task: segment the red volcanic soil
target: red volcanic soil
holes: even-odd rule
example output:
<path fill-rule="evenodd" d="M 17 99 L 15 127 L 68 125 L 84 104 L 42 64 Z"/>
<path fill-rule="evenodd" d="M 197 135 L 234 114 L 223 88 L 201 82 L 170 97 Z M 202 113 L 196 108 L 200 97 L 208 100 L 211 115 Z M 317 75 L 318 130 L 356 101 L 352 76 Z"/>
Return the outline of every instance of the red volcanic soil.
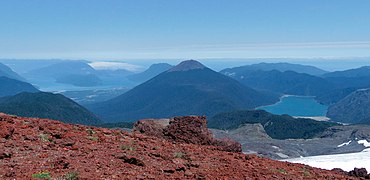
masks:
<path fill-rule="evenodd" d="M 78 125 L 65 124 L 58 121 L 43 119 L 24 118 L 0 114 L 0 179 L 31 179 L 35 177 L 49 176 L 56 179 L 74 175 L 81 179 L 172 179 L 176 178 L 183 179 L 344 179 L 349 178 L 336 172 L 314 168 L 304 165 L 276 161 L 251 155 L 221 151 L 217 147 L 206 145 L 198 145 L 174 142 L 159 138 L 146 136 L 139 133 L 129 133 L 118 130 L 114 130 Z"/>

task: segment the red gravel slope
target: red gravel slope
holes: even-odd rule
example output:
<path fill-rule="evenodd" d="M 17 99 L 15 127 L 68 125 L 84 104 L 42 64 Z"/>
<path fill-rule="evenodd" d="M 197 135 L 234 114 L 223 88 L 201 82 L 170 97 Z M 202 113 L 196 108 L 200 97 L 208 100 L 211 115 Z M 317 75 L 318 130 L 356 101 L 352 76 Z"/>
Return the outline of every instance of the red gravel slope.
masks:
<path fill-rule="evenodd" d="M 24 118 L 0 114 L 0 179 L 32 179 L 32 177 L 49 176 L 53 179 L 69 176 L 77 176 L 81 179 L 171 179 L 175 178 L 186 179 L 315 179 L 346 179 L 346 177 L 335 172 L 310 167 L 305 165 L 281 162 L 249 155 L 220 151 L 216 147 L 190 144 L 181 144 L 139 134 L 132 134 L 121 131 L 78 125 L 65 124 L 58 121 L 43 119 Z"/>

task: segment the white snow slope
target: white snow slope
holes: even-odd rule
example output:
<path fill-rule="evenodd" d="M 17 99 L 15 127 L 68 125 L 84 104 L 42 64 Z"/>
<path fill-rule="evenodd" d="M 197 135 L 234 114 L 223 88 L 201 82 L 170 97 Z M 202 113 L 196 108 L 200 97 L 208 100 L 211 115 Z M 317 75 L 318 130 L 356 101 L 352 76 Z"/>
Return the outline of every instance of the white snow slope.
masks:
<path fill-rule="evenodd" d="M 369 173 L 370 169 L 370 149 L 365 149 L 364 151 L 356 153 L 341 154 L 333 155 L 328 155 L 314 156 L 291 159 L 289 159 L 283 160 L 289 162 L 305 164 L 314 167 L 331 170 L 331 169 L 336 168 L 340 168 L 346 171 L 350 171 L 354 169 L 355 167 L 360 168 L 366 168 Z"/>

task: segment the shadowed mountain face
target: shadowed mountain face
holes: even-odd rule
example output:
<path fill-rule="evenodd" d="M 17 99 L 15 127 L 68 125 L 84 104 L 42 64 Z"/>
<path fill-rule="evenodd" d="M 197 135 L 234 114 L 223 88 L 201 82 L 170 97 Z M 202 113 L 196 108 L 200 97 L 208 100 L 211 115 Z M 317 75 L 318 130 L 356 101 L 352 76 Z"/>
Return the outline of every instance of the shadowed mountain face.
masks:
<path fill-rule="evenodd" d="M 148 69 L 143 72 L 136 74 L 135 74 L 128 76 L 129 79 L 134 81 L 139 82 L 141 83 L 146 81 L 156 76 L 161 73 L 166 71 L 172 68 L 173 66 L 169 64 L 165 63 L 157 63 L 159 64 L 154 64 L 149 67 Z"/>
<path fill-rule="evenodd" d="M 144 118 L 157 118 L 186 115 L 213 115 L 216 113 L 239 109 L 244 109 L 253 108 L 261 105 L 270 104 L 279 100 L 276 96 L 262 94 L 252 89 L 247 87 L 232 79 L 219 73 L 215 72 L 196 61 L 192 61 L 183 62 L 166 72 L 162 73 L 146 82 L 138 86 L 124 94 L 118 97 L 108 101 L 89 106 L 91 110 L 107 121 L 111 122 L 128 121 L 133 121 Z"/>
<path fill-rule="evenodd" d="M 331 118 L 332 120 L 345 123 L 362 123 L 366 122 L 367 119 L 370 119 L 370 89 L 361 89 L 354 92 L 347 96 L 343 99 L 329 107 L 328 109 L 327 116 Z"/>
<path fill-rule="evenodd" d="M 328 72 L 313 66 L 304 65 L 287 63 L 258 63 L 260 64 L 255 64 L 225 69 L 221 71 L 222 74 L 231 75 L 234 73 L 238 74 L 243 73 L 247 71 L 259 71 L 257 70 L 264 71 L 269 71 L 276 70 L 281 72 L 288 71 L 294 71 L 299 73 L 303 73 L 318 76 L 316 75 L 321 75 L 326 73 Z"/>
<path fill-rule="evenodd" d="M 4 97 L 0 99 L 0 112 L 22 116 L 27 117 L 48 118 L 52 119 L 59 120 L 66 123 L 83 124 L 100 124 L 101 122 L 96 116 L 83 107 L 79 105 L 73 101 L 59 94 L 55 94 L 42 92 L 36 93 L 22 93 L 12 96 Z"/>
<path fill-rule="evenodd" d="M 35 88 L 35 87 L 28 83 L 2 76 L 1 78 L 0 76 L 0 97 L 14 95 L 23 92 L 38 92 L 39 90 Z"/>
<path fill-rule="evenodd" d="M 18 80 L 21 81 L 25 81 L 25 79 L 12 70 L 12 69 L 5 65 L 1 63 L 0 64 L 0 77 L 4 76 L 5 77 L 12 79 Z"/>

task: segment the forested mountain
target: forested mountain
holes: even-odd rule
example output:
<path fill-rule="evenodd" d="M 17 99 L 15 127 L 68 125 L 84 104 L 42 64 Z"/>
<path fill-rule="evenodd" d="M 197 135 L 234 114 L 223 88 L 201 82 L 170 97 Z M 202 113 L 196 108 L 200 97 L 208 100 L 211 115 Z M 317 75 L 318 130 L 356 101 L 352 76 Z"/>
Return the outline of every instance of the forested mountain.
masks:
<path fill-rule="evenodd" d="M 185 61 L 165 72 L 136 87 L 124 94 L 108 101 L 89 106 L 90 109 L 105 120 L 110 122 L 129 121 L 133 121 L 144 118 L 158 118 L 185 115 L 205 115 L 210 116 L 218 113 L 232 110 L 253 108 L 262 105 L 270 104 L 278 101 L 278 96 L 261 93 L 243 85 L 231 78 L 214 71 L 193 60 Z"/>
<path fill-rule="evenodd" d="M 100 119 L 83 107 L 71 100 L 62 95 L 43 92 L 39 92 L 37 93 L 21 93 L 14 96 L 9 96 L 0 98 L 0 112 L 26 117 L 48 118 L 50 119 L 59 120 L 66 123 L 83 124 L 93 125 L 94 124 L 99 124 L 101 123 Z"/>

